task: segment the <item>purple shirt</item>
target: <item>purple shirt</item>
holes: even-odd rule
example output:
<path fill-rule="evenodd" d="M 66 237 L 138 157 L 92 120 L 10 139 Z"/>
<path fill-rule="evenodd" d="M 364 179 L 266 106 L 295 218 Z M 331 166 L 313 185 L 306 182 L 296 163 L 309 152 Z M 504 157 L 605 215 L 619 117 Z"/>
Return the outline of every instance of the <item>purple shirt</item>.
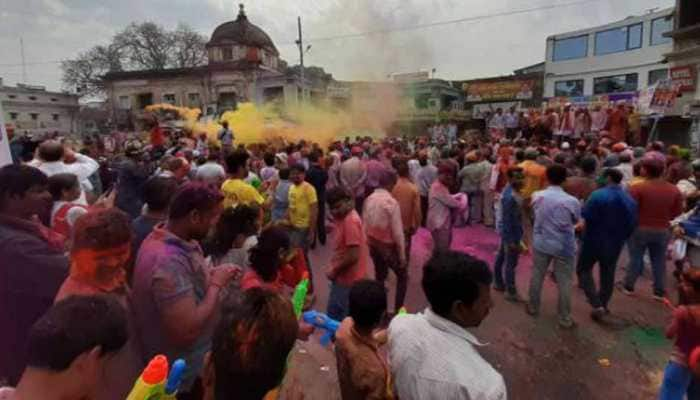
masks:
<path fill-rule="evenodd" d="M 169 336 L 161 322 L 163 309 L 185 297 L 193 297 L 197 305 L 204 299 L 206 292 L 206 263 L 200 246 L 195 242 L 184 241 L 169 231 L 161 224 L 156 227 L 143 243 L 138 255 L 134 271 L 132 297 L 132 304 L 139 333 L 144 363 L 157 354 L 165 354 L 170 361 L 182 357 L 186 362 L 188 367 L 183 377 L 182 389 L 188 390 L 202 369 L 205 352 L 209 351 L 212 331 L 211 326 L 191 345 L 185 348 L 176 346 L 168 340 Z"/>

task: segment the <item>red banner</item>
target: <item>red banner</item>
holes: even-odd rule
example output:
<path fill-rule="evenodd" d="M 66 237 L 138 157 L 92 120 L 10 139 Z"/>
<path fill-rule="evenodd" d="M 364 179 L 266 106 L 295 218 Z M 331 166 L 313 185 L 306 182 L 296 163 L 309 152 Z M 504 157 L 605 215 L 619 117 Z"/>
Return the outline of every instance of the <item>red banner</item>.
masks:
<path fill-rule="evenodd" d="M 681 66 L 677 67 L 671 68 L 670 72 L 670 76 L 673 83 L 678 86 L 680 92 L 694 92 L 696 84 L 696 70 L 695 66 Z"/>

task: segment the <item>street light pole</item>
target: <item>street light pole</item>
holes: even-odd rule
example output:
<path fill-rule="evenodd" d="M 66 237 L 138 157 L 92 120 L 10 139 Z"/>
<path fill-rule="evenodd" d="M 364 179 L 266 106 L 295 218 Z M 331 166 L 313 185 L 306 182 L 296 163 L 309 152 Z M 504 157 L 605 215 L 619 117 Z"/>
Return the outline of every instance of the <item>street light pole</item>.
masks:
<path fill-rule="evenodd" d="M 301 97 L 302 103 L 305 99 L 305 82 L 304 59 L 304 51 L 303 42 L 301 21 L 301 17 L 299 15 L 298 20 L 298 38 L 297 42 L 299 50 L 300 56 L 300 67 L 301 93 Z"/>

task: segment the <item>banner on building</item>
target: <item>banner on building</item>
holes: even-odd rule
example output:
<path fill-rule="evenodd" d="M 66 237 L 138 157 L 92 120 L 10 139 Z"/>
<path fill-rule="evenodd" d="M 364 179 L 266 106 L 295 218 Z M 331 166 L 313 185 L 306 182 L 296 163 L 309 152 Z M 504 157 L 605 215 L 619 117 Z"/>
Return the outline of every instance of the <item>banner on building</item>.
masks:
<path fill-rule="evenodd" d="M 393 81 L 397 83 L 404 83 L 421 82 L 426 81 L 430 78 L 429 72 L 425 71 L 417 71 L 417 72 L 394 74 L 392 77 Z"/>
<path fill-rule="evenodd" d="M 695 66 L 687 65 L 689 66 L 682 66 L 671 68 L 670 72 L 670 76 L 671 80 L 674 84 L 678 86 L 679 92 L 694 92 L 696 88 L 697 71 Z"/>
<path fill-rule="evenodd" d="M 569 97 L 554 97 L 547 100 L 546 107 L 559 108 L 563 107 L 567 104 L 571 104 L 575 107 L 593 107 L 598 106 L 605 107 L 609 107 L 620 102 L 623 102 L 632 104 L 636 102 L 641 93 L 633 92 L 627 92 L 623 93 L 600 95 Z"/>
<path fill-rule="evenodd" d="M 8 136 L 4 120 L 4 112 L 0 101 L 0 167 L 12 163 L 12 159 L 9 144 L 9 136 Z"/>
<path fill-rule="evenodd" d="M 501 80 L 503 81 L 483 82 L 467 82 L 463 83 L 463 88 L 468 102 L 497 101 L 503 101 L 526 100 L 532 99 L 534 95 L 535 80 Z"/>
<path fill-rule="evenodd" d="M 679 91 L 679 85 L 675 84 L 671 78 L 666 80 L 662 80 L 640 92 L 640 95 L 638 101 L 638 112 L 643 115 L 658 114 L 663 114 L 674 108 Z"/>
<path fill-rule="evenodd" d="M 508 110 L 513 107 L 515 107 L 516 111 L 520 111 L 521 107 L 521 102 L 498 102 L 500 103 L 477 104 L 473 105 L 472 110 L 472 119 L 484 119 L 487 115 L 492 114 L 499 108 L 503 110 Z"/>

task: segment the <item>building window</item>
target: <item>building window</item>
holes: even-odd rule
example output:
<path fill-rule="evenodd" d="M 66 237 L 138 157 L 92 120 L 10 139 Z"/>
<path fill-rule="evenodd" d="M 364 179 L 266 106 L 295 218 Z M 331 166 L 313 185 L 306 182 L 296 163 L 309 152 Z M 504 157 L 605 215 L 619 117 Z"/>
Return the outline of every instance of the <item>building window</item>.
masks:
<path fill-rule="evenodd" d="M 222 59 L 225 61 L 233 60 L 233 49 L 229 47 L 227 48 L 222 48 Z"/>
<path fill-rule="evenodd" d="M 176 98 L 175 94 L 164 94 L 163 97 L 163 102 L 166 103 L 173 105 L 177 104 L 176 103 Z"/>
<path fill-rule="evenodd" d="M 554 40 L 552 61 L 559 61 L 583 58 L 587 57 L 588 41 L 588 35 L 558 40 Z"/>
<path fill-rule="evenodd" d="M 29 100 L 35 101 L 38 99 L 34 96 L 29 96 L 29 98 L 28 96 Z"/>
<path fill-rule="evenodd" d="M 52 117 L 53 121 L 59 121 L 59 114 L 52 114 Z"/>
<path fill-rule="evenodd" d="M 672 16 L 667 16 L 652 20 L 651 24 L 651 28 L 650 43 L 652 46 L 664 44 L 671 43 L 672 39 L 668 37 L 663 36 L 663 34 L 668 32 L 673 29 L 673 20 Z"/>
<path fill-rule="evenodd" d="M 127 110 L 131 108 L 130 96 L 119 96 L 119 108 L 125 110 Z"/>
<path fill-rule="evenodd" d="M 16 112 L 10 112 L 9 115 L 11 120 L 17 120 L 18 118 L 18 113 Z"/>
<path fill-rule="evenodd" d="M 188 105 L 191 106 L 199 106 L 200 102 L 200 97 L 199 93 L 189 93 L 188 96 Z"/>
<path fill-rule="evenodd" d="M 603 31 L 595 33 L 595 55 L 602 55 L 620 52 L 640 48 L 642 41 L 642 23 Z"/>
<path fill-rule="evenodd" d="M 637 72 L 632 74 L 620 75 L 597 78 L 594 79 L 594 94 L 596 95 L 601 94 L 636 91 L 638 86 L 638 76 Z"/>
<path fill-rule="evenodd" d="M 38 120 L 38 118 L 39 114 L 37 113 L 31 113 L 30 115 L 32 120 Z"/>
<path fill-rule="evenodd" d="M 668 79 L 669 71 L 668 69 L 657 69 L 659 70 L 655 70 L 649 71 L 648 78 L 648 86 L 651 86 L 662 80 Z"/>
<path fill-rule="evenodd" d="M 555 97 L 578 97 L 583 96 L 584 88 L 584 80 L 570 80 L 566 81 L 559 81 L 555 82 Z"/>

